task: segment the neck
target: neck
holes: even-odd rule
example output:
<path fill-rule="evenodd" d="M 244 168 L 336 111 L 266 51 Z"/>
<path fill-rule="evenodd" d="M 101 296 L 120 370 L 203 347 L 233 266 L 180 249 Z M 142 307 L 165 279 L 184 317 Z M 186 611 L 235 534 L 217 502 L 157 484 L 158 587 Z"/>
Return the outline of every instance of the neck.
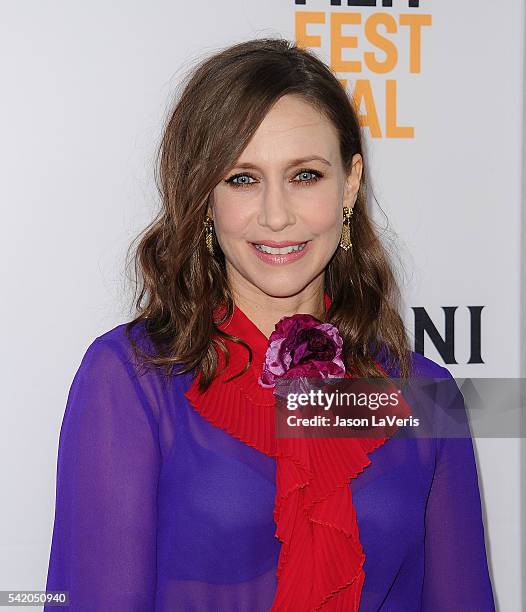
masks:
<path fill-rule="evenodd" d="M 234 302 L 267 338 L 269 338 L 279 320 L 283 317 L 298 314 L 309 314 L 323 321 L 325 320 L 324 290 L 302 292 L 292 296 L 276 297 L 263 294 L 255 294 L 234 292 Z"/>

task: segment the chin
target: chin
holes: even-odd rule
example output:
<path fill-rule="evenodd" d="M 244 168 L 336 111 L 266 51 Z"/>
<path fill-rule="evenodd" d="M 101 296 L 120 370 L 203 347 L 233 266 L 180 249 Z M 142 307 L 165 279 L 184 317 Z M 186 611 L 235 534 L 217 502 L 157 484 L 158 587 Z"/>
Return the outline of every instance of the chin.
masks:
<path fill-rule="evenodd" d="M 303 281 L 296 276 L 293 278 L 288 278 L 287 275 L 276 274 L 272 279 L 265 280 L 260 277 L 249 281 L 258 288 L 263 293 L 271 297 L 283 297 L 283 298 L 295 295 L 301 292 L 309 283 L 312 279 L 306 279 Z"/>

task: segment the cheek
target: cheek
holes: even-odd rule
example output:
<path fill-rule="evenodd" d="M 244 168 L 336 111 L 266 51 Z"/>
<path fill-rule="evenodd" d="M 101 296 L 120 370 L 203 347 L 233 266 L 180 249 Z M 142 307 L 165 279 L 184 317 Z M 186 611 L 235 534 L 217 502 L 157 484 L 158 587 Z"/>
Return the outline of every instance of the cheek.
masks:
<path fill-rule="evenodd" d="M 313 214 L 309 216 L 309 222 L 313 231 L 317 231 L 317 233 L 329 233 L 333 231 L 339 231 L 339 224 L 340 216 L 339 211 L 332 207 L 324 207 L 320 206 Z"/>
<path fill-rule="evenodd" d="M 214 205 L 214 226 L 216 233 L 224 239 L 238 237 L 244 233 L 249 222 L 249 216 L 248 207 L 243 207 L 241 203 L 227 197 L 216 198 Z"/>
<path fill-rule="evenodd" d="M 306 225 L 308 225 L 313 233 L 318 234 L 329 234 L 339 232 L 343 215 L 343 209 L 340 205 L 340 203 L 331 191 L 326 198 L 322 195 L 312 200 L 305 209 L 302 217 Z"/>

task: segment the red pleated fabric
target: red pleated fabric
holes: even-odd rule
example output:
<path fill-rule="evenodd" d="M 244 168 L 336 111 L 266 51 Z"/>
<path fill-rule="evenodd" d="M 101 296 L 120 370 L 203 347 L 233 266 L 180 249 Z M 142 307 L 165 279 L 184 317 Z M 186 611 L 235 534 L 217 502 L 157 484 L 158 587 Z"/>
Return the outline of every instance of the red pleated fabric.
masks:
<path fill-rule="evenodd" d="M 386 442 L 390 438 L 277 438 L 275 434 L 275 401 L 273 389 L 262 388 L 258 383 L 269 340 L 236 305 L 232 318 L 221 326 L 223 330 L 246 341 L 253 351 L 253 361 L 246 373 L 228 382 L 223 381 L 244 368 L 249 355 L 243 345 L 225 340 L 231 358 L 227 368 L 222 354 L 218 352 L 219 363 L 218 374 L 207 391 L 203 393 L 198 390 L 199 374 L 185 394 L 192 406 L 209 422 L 263 453 L 276 458 L 276 496 L 273 516 L 277 526 L 275 534 L 282 543 L 277 570 L 277 588 L 271 612 L 303 612 L 319 610 L 334 612 L 357 612 L 365 576 L 363 568 L 365 557 L 360 541 L 357 520 L 349 483 L 371 463 L 369 453 Z M 325 308 L 329 308 L 331 300 L 325 293 Z M 406 408 L 397 413 L 404 417 L 410 413 Z"/>

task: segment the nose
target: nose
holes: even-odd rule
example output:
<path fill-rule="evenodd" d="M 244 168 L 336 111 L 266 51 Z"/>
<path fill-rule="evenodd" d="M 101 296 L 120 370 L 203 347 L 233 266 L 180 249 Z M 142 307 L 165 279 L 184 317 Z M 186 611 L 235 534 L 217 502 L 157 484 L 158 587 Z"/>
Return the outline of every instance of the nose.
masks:
<path fill-rule="evenodd" d="M 264 190 L 262 195 L 261 206 L 259 211 L 257 220 L 260 225 L 266 227 L 275 232 L 281 231 L 295 223 L 295 217 L 290 200 L 284 188 L 279 180 L 267 182 L 266 188 Z"/>

